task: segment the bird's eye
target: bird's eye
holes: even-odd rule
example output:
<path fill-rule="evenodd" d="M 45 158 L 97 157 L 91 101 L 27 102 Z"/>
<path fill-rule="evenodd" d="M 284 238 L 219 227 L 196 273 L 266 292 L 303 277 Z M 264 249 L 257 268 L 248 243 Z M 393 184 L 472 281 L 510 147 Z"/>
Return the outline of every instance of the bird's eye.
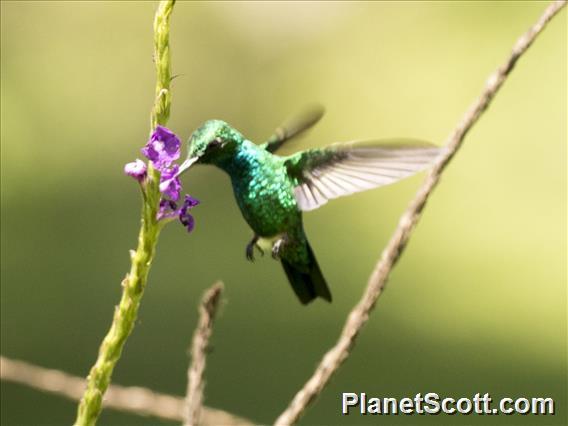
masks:
<path fill-rule="evenodd" d="M 214 149 L 219 147 L 222 145 L 222 141 L 220 138 L 216 138 L 210 142 L 209 143 L 207 147 L 207 149 Z"/>

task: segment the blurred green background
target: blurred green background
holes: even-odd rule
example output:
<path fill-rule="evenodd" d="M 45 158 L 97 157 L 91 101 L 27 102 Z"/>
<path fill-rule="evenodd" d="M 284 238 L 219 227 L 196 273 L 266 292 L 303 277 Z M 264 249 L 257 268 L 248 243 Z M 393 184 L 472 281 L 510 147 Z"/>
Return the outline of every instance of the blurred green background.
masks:
<path fill-rule="evenodd" d="M 566 116 L 566 11 L 562 12 L 529 50 L 446 172 L 352 355 L 302 421 L 306 424 L 567 424 L 566 309 Z M 136 158 L 148 135 L 155 76 L 152 61 L 153 2 L 1 2 L 1 350 L 4 355 L 86 376 L 120 295 L 120 282 L 129 265 L 128 250 L 136 244 L 140 201 L 137 186 L 122 173 L 123 164 Z M 327 116 L 306 136 L 293 145 L 292 150 L 346 140 L 406 136 L 442 143 L 478 94 L 488 76 L 504 59 L 518 36 L 535 21 L 547 4 L 542 2 L 370 3 L 177 3 L 172 17 L 173 99 L 170 127 L 185 140 L 205 119 L 225 119 L 254 141 L 262 142 L 282 119 L 313 100 L 327 106 Z M 114 382 L 182 395 L 185 389 L 188 345 L 197 319 L 196 306 L 202 291 L 219 277 L 226 283 L 225 305 L 215 327 L 207 369 L 206 403 L 267 424 L 276 418 L 338 335 L 348 311 L 360 298 L 370 271 L 423 176 L 381 189 L 340 199 L 304 216 L 306 229 L 334 295 L 334 304 L 299 305 L 279 265 L 267 257 L 253 264 L 245 261 L 244 248 L 251 234 L 235 204 L 227 175 L 216 169 L 201 166 L 184 177 L 185 188 L 203 203 L 195 210 L 196 230 L 189 236 L 175 223 L 164 230 L 137 324 L 114 375 Z M 363 392 L 375 396 L 412 396 L 418 392 L 458 397 L 488 392 L 494 397 L 555 397 L 556 416 L 406 416 L 382 418 L 340 414 L 340 392 Z M 1 383 L 1 424 L 71 424 L 77 404 L 17 385 Z M 161 424 L 158 420 L 105 411 L 100 424 Z"/>

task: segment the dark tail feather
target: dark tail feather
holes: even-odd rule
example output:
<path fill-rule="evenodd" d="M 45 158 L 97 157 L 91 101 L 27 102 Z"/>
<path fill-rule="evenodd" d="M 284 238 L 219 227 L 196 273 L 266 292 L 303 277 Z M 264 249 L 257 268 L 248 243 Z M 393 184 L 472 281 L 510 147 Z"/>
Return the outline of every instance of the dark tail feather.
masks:
<path fill-rule="evenodd" d="M 314 300 L 318 296 L 329 302 L 332 302 L 332 296 L 316 260 L 312 250 L 308 242 L 306 242 L 310 259 L 307 271 L 301 269 L 290 263 L 285 259 L 281 260 L 285 272 L 294 291 L 300 300 L 302 304 L 307 304 Z"/>

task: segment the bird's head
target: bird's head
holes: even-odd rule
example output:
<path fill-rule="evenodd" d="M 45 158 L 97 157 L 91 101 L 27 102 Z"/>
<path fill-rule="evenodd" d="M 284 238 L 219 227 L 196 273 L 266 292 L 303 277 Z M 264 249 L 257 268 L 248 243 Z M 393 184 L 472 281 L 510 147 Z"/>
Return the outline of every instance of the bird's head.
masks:
<path fill-rule="evenodd" d="M 228 124 L 221 120 L 208 120 L 192 134 L 188 140 L 188 154 L 187 158 L 180 168 L 180 173 L 186 170 L 192 165 L 197 163 L 204 164 L 218 164 L 232 157 L 244 139 L 242 135 Z"/>

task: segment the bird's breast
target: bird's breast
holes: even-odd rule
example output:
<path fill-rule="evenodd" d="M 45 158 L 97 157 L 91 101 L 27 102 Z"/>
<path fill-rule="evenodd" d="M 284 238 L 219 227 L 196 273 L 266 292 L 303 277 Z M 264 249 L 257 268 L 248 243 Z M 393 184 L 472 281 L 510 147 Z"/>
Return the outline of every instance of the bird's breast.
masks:
<path fill-rule="evenodd" d="M 288 176 L 284 167 L 268 167 L 264 165 L 244 173 L 241 177 L 232 179 L 236 200 L 245 219 L 257 235 L 264 237 L 271 237 L 284 231 L 292 224 L 299 220 L 300 214 L 294 195 L 293 185 Z"/>

